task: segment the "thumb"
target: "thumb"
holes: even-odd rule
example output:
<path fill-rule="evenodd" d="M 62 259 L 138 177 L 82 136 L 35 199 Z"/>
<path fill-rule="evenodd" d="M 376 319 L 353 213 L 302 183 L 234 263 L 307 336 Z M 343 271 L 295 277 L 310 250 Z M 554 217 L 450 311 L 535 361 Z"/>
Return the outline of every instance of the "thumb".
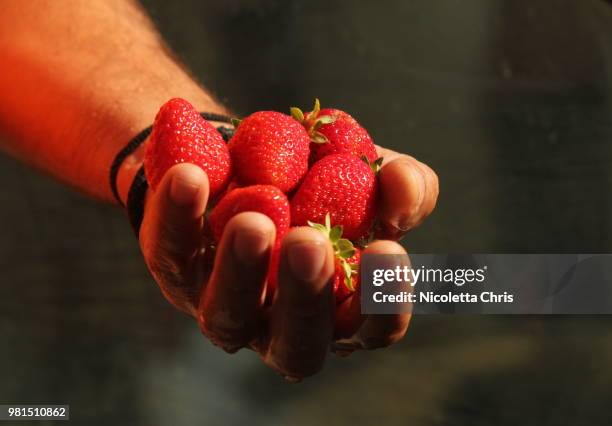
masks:
<path fill-rule="evenodd" d="M 180 309 L 194 315 L 201 285 L 194 271 L 194 259 L 199 254 L 203 224 L 203 218 L 209 194 L 209 185 L 206 173 L 200 167 L 187 163 L 174 166 L 167 171 L 155 192 L 149 194 L 146 205 L 140 236 L 141 248 L 148 267 L 167 299 Z"/>

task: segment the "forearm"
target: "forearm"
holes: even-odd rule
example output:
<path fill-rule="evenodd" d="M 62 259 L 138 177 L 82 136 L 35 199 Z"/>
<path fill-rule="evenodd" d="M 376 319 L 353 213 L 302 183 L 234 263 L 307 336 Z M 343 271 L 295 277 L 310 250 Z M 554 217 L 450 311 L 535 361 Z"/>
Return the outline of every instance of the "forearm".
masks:
<path fill-rule="evenodd" d="M 0 69 L 0 131 L 6 135 L 3 147 L 17 157 L 98 198 L 112 200 L 108 182 L 109 167 L 116 153 L 137 133 L 151 123 L 159 106 L 170 97 L 184 97 L 201 110 L 224 111 L 171 57 L 144 13 L 130 0 L 104 1 L 71 1 L 68 8 L 64 2 L 4 0 L 0 8 L 0 53 L 3 63 Z M 119 189 L 124 200 L 129 183 L 139 164 L 142 153 L 141 149 L 127 160 L 119 175 Z"/>

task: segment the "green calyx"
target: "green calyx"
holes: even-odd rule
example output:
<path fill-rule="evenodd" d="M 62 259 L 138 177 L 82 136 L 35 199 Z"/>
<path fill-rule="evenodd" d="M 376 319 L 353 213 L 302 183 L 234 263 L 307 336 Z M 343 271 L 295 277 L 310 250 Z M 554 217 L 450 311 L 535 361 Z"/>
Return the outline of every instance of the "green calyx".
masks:
<path fill-rule="evenodd" d="M 377 158 L 374 162 L 370 162 L 366 156 L 364 154 L 360 157 L 362 161 L 363 161 L 369 166 L 376 175 L 380 172 L 384 159 L 385 158 L 381 157 Z"/>
<path fill-rule="evenodd" d="M 231 118 L 231 122 L 235 129 L 237 129 L 242 121 L 241 119 L 235 118 Z"/>
<path fill-rule="evenodd" d="M 319 132 L 320 127 L 326 124 L 332 124 L 336 118 L 329 115 L 319 115 L 321 109 L 319 100 L 317 97 L 314 103 L 313 110 L 309 112 L 307 117 L 301 109 L 297 107 L 290 107 L 290 115 L 297 121 L 303 124 L 307 131 L 312 142 L 319 144 L 329 143 L 329 141 L 325 135 Z"/>
<path fill-rule="evenodd" d="M 303 111 L 300 108 L 296 107 L 291 107 L 290 110 L 290 115 L 297 121 L 301 123 L 303 123 L 305 118 L 304 115 Z"/>
<path fill-rule="evenodd" d="M 343 230 L 342 226 L 338 225 L 332 227 L 330 214 L 327 213 L 324 224 L 321 224 L 308 221 L 309 226 L 320 231 L 327 236 L 332 244 L 334 251 L 335 258 L 339 261 L 344 273 L 344 281 L 345 285 L 350 292 L 355 291 L 352 280 L 353 275 L 357 274 L 358 265 L 352 265 L 347 261 L 356 254 L 356 249 L 351 241 L 345 238 L 341 238 Z"/>

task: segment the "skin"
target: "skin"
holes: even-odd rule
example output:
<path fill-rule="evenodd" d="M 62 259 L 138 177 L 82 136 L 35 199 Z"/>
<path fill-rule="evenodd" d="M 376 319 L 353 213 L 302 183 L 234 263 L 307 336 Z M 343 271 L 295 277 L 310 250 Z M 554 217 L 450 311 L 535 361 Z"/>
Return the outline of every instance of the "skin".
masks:
<path fill-rule="evenodd" d="M 186 97 L 198 110 L 227 113 L 171 56 L 142 10 L 133 1 L 74 0 L 69 9 L 59 2 L 3 0 L 0 15 L 0 57 L 4 58 L 0 74 L 0 130 L 4 135 L 3 150 L 91 196 L 114 203 L 108 184 L 108 170 L 114 156 L 138 131 L 150 124 L 159 106 L 171 97 Z M 206 173 L 192 164 L 179 164 L 168 171 L 155 192 L 148 191 L 139 239 L 144 261 L 168 301 L 197 320 L 204 334 L 214 343 L 230 353 L 246 346 L 259 354 L 263 362 L 293 382 L 320 371 L 330 349 L 344 356 L 358 349 L 373 349 L 388 346 L 404 337 L 411 315 L 362 316 L 357 293 L 335 308 L 330 282 L 334 270 L 332 248 L 319 232 L 308 228 L 293 228 L 282 242 L 278 290 L 271 306 L 264 306 L 265 275 L 275 235 L 274 224 L 265 216 L 252 212 L 241 213 L 229 221 L 213 262 L 202 248 L 203 215 L 208 202 L 209 188 Z M 379 238 L 366 249 L 366 253 L 406 253 L 396 241 L 419 224 L 433 211 L 438 195 L 438 178 L 431 168 L 412 157 L 378 147 L 385 161 L 379 176 L 381 189 Z M 142 162 L 143 148 L 124 161 L 118 177 L 119 192 L 124 202 L 132 179 Z"/>

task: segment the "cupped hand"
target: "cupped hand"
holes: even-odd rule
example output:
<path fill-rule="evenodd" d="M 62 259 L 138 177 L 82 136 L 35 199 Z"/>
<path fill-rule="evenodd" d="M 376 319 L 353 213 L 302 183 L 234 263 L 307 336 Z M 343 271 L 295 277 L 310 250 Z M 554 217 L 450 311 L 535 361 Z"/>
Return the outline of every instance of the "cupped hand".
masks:
<path fill-rule="evenodd" d="M 204 215 L 209 199 L 208 178 L 199 167 L 189 164 L 179 164 L 168 170 L 155 192 L 147 194 L 144 219 L 140 231 L 140 244 L 147 265 L 165 297 L 175 306 L 196 318 L 202 331 L 213 343 L 232 353 L 245 346 L 256 351 L 265 363 L 290 380 L 297 380 L 320 371 L 330 348 L 343 356 L 357 349 L 373 349 L 393 344 L 405 334 L 411 315 L 361 315 L 359 295 L 355 294 L 336 307 L 330 281 L 334 271 L 333 250 L 327 239 L 319 231 L 306 227 L 293 228 L 282 241 L 277 293 L 271 303 L 265 303 L 265 284 L 270 254 L 275 240 L 275 229 L 271 220 L 260 213 L 250 212 L 238 214 L 228 222 L 215 254 L 204 248 Z M 426 165 L 409 156 L 379 148 L 379 153 L 386 159 L 379 176 L 381 190 L 377 236 L 383 238 L 370 244 L 363 253 L 405 254 L 404 249 L 396 241 L 412 228 L 420 224 L 434 209 L 438 194 L 438 180 L 436 174 Z"/>

